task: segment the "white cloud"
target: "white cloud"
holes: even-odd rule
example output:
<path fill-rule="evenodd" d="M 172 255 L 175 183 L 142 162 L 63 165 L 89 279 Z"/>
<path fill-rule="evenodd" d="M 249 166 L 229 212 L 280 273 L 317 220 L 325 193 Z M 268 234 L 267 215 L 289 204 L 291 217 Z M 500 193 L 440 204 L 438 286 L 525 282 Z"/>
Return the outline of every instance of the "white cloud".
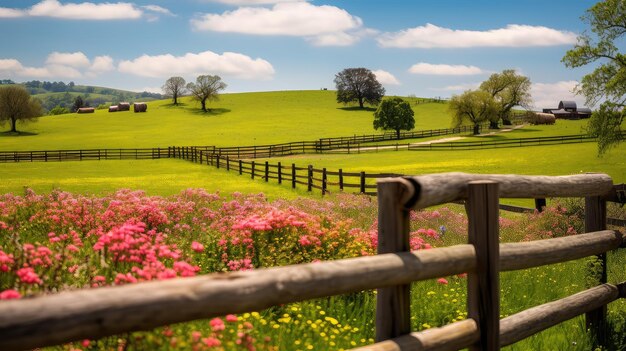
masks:
<path fill-rule="evenodd" d="M 161 78 L 166 78 L 173 75 L 191 75 L 208 74 L 229 75 L 240 78 L 249 79 L 267 79 L 273 76 L 274 70 L 271 64 L 267 61 L 259 58 L 255 59 L 242 54 L 230 52 L 226 52 L 220 55 L 210 51 L 196 53 L 188 53 L 182 56 L 174 56 L 170 54 L 152 56 L 144 55 L 133 60 L 126 60 L 119 63 L 118 68 L 120 72 L 127 73 L 139 76 Z"/>
<path fill-rule="evenodd" d="M 577 36 L 574 32 L 562 31 L 542 26 L 519 25 L 515 24 L 508 25 L 504 28 L 495 29 L 483 31 L 461 30 L 440 27 L 429 23 L 425 25 L 392 33 L 386 33 L 378 38 L 379 45 L 383 47 L 412 48 L 459 48 L 482 47 L 522 47 L 563 45 L 576 43 Z"/>
<path fill-rule="evenodd" d="M 23 67 L 21 63 L 17 60 L 13 59 L 0 59 L 0 72 L 7 72 L 9 73 L 21 70 Z"/>
<path fill-rule="evenodd" d="M 345 10 L 330 5 L 316 6 L 306 2 L 283 2 L 275 4 L 272 8 L 256 7 L 242 7 L 232 11 L 227 11 L 222 14 L 206 14 L 191 20 L 192 28 L 202 31 L 228 32 L 257 35 L 276 35 L 305 37 L 315 45 L 328 45 L 341 46 L 350 45 L 359 40 L 363 34 L 362 27 L 362 20 L 358 17 L 352 15 Z"/>
<path fill-rule="evenodd" d="M 374 70 L 376 71 L 371 71 L 375 74 L 376 78 L 381 84 L 386 85 L 401 85 L 401 84 L 394 75 L 393 75 L 389 72 L 382 70 Z"/>
<path fill-rule="evenodd" d="M 115 69 L 114 65 L 113 64 L 113 59 L 109 56 L 98 56 L 94 58 L 93 62 L 90 67 L 89 70 L 93 72 L 102 72 L 111 71 Z"/>
<path fill-rule="evenodd" d="M 132 3 L 121 2 L 113 3 L 94 3 L 90 2 L 74 3 L 66 3 L 64 4 L 57 0 L 44 0 L 26 9 L 4 8 L 0 7 L 0 18 L 31 17 L 46 17 L 75 20 L 111 20 L 138 19 L 147 13 Z M 141 7 L 150 12 L 147 16 L 147 20 L 153 20 L 158 18 L 156 14 L 174 15 L 169 10 L 157 5 L 148 5 Z"/>
<path fill-rule="evenodd" d="M 409 68 L 409 72 L 414 74 L 431 75 L 473 75 L 485 73 L 481 68 L 475 66 L 457 65 L 437 64 L 433 64 L 421 62 L 416 64 Z"/>
<path fill-rule="evenodd" d="M 18 9 L 6 8 L 0 8 L 0 18 L 14 18 L 21 17 L 25 16 L 25 15 L 24 11 Z"/>
<path fill-rule="evenodd" d="M 442 88 L 432 88 L 431 90 L 443 91 L 458 92 L 463 92 L 467 90 L 473 90 L 477 89 L 480 85 L 482 83 L 478 82 L 472 82 L 468 83 L 464 83 L 453 85 L 446 86 Z"/>
<path fill-rule="evenodd" d="M 575 100 L 578 106 L 584 106 L 585 101 L 581 96 L 577 96 L 572 92 L 579 82 L 575 81 L 560 81 L 553 83 L 533 83 L 531 87 L 531 94 L 533 98 L 533 104 L 536 109 L 551 108 L 557 108 L 559 101 L 566 100 Z"/>
<path fill-rule="evenodd" d="M 90 62 L 86 55 L 81 52 L 67 53 L 54 52 L 49 54 L 45 64 L 50 65 L 60 65 L 74 67 L 86 67 L 90 65 Z"/>
<path fill-rule="evenodd" d="M 296 2 L 307 1 L 305 0 L 214 0 L 212 1 L 222 3 L 224 4 L 237 6 L 264 5 L 280 3 L 291 2 Z"/>

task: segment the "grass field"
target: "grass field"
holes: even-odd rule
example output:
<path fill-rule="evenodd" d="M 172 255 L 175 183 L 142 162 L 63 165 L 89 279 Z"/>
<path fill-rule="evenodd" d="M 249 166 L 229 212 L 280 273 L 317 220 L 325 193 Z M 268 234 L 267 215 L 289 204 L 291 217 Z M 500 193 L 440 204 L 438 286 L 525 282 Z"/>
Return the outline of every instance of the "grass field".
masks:
<path fill-rule="evenodd" d="M 198 104 L 184 97 L 180 106 L 173 106 L 169 100 L 148 102 L 148 113 L 119 112 L 110 114 L 107 110 L 98 110 L 93 114 L 75 114 L 41 117 L 38 122 L 24 126 L 17 125 L 19 130 L 28 134 L 18 137 L 0 134 L 0 150 L 26 150 L 125 147 L 165 147 L 173 145 L 215 145 L 222 146 L 257 145 L 318 139 L 318 138 L 378 133 L 373 128 L 373 109 L 362 110 L 344 106 L 335 102 L 335 93 L 331 91 L 286 91 L 282 92 L 223 94 L 219 102 L 209 103 L 210 112 L 202 113 Z M 450 127 L 450 118 L 447 113 L 447 104 L 437 103 L 414 105 L 417 130 Z"/>

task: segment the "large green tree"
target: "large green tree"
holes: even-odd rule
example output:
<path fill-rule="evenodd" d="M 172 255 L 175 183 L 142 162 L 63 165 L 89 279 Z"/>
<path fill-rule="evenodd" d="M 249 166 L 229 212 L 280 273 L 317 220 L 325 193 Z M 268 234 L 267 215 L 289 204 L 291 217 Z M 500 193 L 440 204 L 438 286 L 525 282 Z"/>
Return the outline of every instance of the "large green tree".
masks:
<path fill-rule="evenodd" d="M 186 90 L 186 83 L 185 79 L 181 77 L 176 76 L 168 78 L 165 83 L 162 87 L 164 94 L 172 97 L 174 105 L 178 105 L 178 97 L 183 95 Z"/>
<path fill-rule="evenodd" d="M 11 127 L 11 132 L 17 132 L 16 125 L 18 121 L 25 123 L 33 121 L 43 113 L 40 102 L 36 99 L 32 98 L 26 89 L 21 86 L 15 85 L 11 85 L 0 88 L 0 126 L 9 123 Z"/>
<path fill-rule="evenodd" d="M 195 84 L 192 82 L 188 83 L 186 88 L 191 92 L 193 98 L 201 103 L 202 111 L 207 112 L 206 103 L 208 101 L 215 101 L 219 99 L 219 92 L 227 87 L 227 84 L 223 82 L 219 76 L 215 75 L 201 75 L 197 77 Z"/>
<path fill-rule="evenodd" d="M 517 74 L 513 69 L 508 69 L 498 73 L 494 73 L 485 81 L 480 85 L 480 89 L 489 93 L 494 99 L 498 109 L 497 113 L 490 121 L 490 128 L 498 129 L 498 123 L 501 119 L 504 125 L 511 125 L 510 116 L 513 107 L 518 106 L 528 109 L 532 103 L 532 97 L 530 92 L 531 88 L 531 83 L 529 78 L 525 76 Z"/>
<path fill-rule="evenodd" d="M 402 99 L 395 97 L 397 98 L 386 99 L 381 102 L 374 114 L 374 118 L 373 125 L 374 129 L 391 130 L 395 130 L 397 139 L 400 139 L 400 130 L 412 130 L 415 126 L 414 113 L 410 106 L 410 104 Z"/>
<path fill-rule="evenodd" d="M 464 123 L 469 122 L 473 125 L 473 133 L 476 135 L 480 133 L 480 124 L 486 121 L 491 121 L 498 112 L 498 105 L 492 96 L 488 92 L 481 90 L 469 90 L 460 95 L 455 95 L 450 99 L 449 108 L 453 114 L 453 125 L 456 127 L 460 126 Z"/>
<path fill-rule="evenodd" d="M 588 132 L 592 135 L 598 137 L 598 152 L 600 156 L 623 140 L 621 126 L 624 119 L 624 109 L 626 105 L 626 57 L 617 47 L 616 42 L 623 43 L 623 38 L 626 33 L 626 0 L 605 0 L 594 5 L 580 18 L 590 26 L 592 32 L 586 31 L 580 36 L 574 48 L 568 51 L 562 60 L 567 67 L 573 68 L 585 66 L 593 63 L 597 64 L 596 68 L 590 73 L 584 76 L 581 82 L 577 87 L 577 92 L 585 96 L 588 106 L 595 106 L 600 103 L 599 107 L 593 114 L 588 125 Z"/>
<path fill-rule="evenodd" d="M 378 105 L 381 101 L 385 94 L 385 89 L 377 80 L 375 74 L 367 68 L 347 68 L 336 74 L 334 81 L 336 85 L 337 93 L 337 102 L 346 104 L 354 102 L 358 102 L 360 108 L 363 108 L 365 103 L 372 105 Z"/>

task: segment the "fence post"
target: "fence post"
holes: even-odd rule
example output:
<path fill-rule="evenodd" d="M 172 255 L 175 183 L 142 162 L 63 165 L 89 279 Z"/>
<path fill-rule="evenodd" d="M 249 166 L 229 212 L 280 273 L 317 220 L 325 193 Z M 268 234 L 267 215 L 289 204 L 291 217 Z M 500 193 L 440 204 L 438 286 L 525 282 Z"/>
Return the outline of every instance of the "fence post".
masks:
<path fill-rule="evenodd" d="M 322 195 L 325 195 L 327 191 L 327 172 L 326 168 L 323 168 L 322 173 Z"/>
<path fill-rule="evenodd" d="M 535 200 L 535 208 L 537 212 L 543 212 L 543 210 L 547 205 L 547 203 L 545 198 L 538 198 L 536 199 Z"/>
<path fill-rule="evenodd" d="M 338 174 L 339 172 L 338 178 L 339 176 L 339 185 L 340 191 L 343 191 L 344 189 L 343 173 L 342 169 L 339 169 Z"/>
<path fill-rule="evenodd" d="M 409 241 L 410 224 L 409 219 L 409 209 L 405 208 L 401 202 L 406 187 L 398 181 L 379 181 L 377 185 L 378 197 L 378 254 L 401 252 L 410 250 Z M 410 333 L 411 329 L 410 316 L 410 284 L 404 284 L 390 287 L 377 289 L 376 304 L 376 319 L 375 323 L 376 343 Z"/>
<path fill-rule="evenodd" d="M 307 184 L 307 191 L 310 192 L 312 191 L 313 173 L 313 167 L 312 165 L 308 165 L 308 169 Z"/>
<path fill-rule="evenodd" d="M 216 168 L 219 169 L 220 169 L 220 155 L 218 154 L 215 155 L 216 159 Z"/>
<path fill-rule="evenodd" d="M 254 179 L 255 175 L 255 161 L 253 161 L 255 160 L 251 161 L 251 179 Z"/>
<path fill-rule="evenodd" d="M 360 193 L 365 193 L 365 172 L 361 171 L 363 172 L 360 172 Z"/>
<path fill-rule="evenodd" d="M 606 209 L 606 201 L 600 197 L 585 197 L 585 232 L 592 232 L 606 229 L 606 220 L 607 216 Z M 598 344 L 602 346 L 606 344 L 606 327 L 607 306 L 605 305 L 597 309 L 586 313 L 586 326 L 593 334 Z M 606 252 L 596 256 L 601 266 L 599 272 L 592 271 L 588 274 L 595 274 L 598 278 L 599 284 L 603 284 L 607 282 L 607 265 Z"/>
<path fill-rule="evenodd" d="M 282 184 L 282 167 L 281 162 L 278 162 L 278 184 Z"/>
<path fill-rule="evenodd" d="M 294 163 L 292 163 L 291 175 L 292 177 L 292 188 L 295 189 L 296 187 L 296 167 Z"/>
<path fill-rule="evenodd" d="M 242 173 L 242 163 L 243 163 L 241 159 L 238 160 L 239 171 L 239 175 L 242 175 L 243 171 Z"/>
<path fill-rule="evenodd" d="M 226 159 L 226 170 L 229 171 L 230 171 L 230 164 L 229 157 L 227 154 Z"/>
<path fill-rule="evenodd" d="M 466 204 L 469 231 L 468 238 L 470 244 L 474 245 L 477 261 L 476 272 L 468 274 L 468 318 L 474 319 L 479 326 L 480 336 L 480 341 L 468 349 L 472 351 L 484 350 L 483 351 L 500 350 L 499 329 L 500 314 L 499 309 L 499 215 L 498 211 L 499 195 L 499 184 L 491 181 L 476 181 L 468 183 L 468 197 Z"/>
<path fill-rule="evenodd" d="M 264 174 L 265 182 L 268 182 L 269 180 L 269 162 L 267 161 L 265 161 L 265 165 Z"/>

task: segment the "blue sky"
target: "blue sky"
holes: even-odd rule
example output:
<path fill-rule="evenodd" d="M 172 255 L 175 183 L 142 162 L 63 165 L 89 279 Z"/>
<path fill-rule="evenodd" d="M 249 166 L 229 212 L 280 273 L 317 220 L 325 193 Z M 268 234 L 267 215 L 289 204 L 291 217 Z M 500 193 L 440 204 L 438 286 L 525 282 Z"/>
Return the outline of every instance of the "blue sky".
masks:
<path fill-rule="evenodd" d="M 99 85 L 138 91 L 158 91 L 168 76 L 181 75 L 189 82 L 200 74 L 218 74 L 228 85 L 227 91 L 234 92 L 334 88 L 334 74 L 347 67 L 366 67 L 375 72 L 389 94 L 446 97 L 475 87 L 492 73 L 512 68 L 529 77 L 533 83 L 533 96 L 537 107 L 551 107 L 563 99 L 583 100 L 570 92 L 583 75 L 591 71 L 593 66 L 573 70 L 564 67 L 560 60 L 586 26 L 579 18 L 595 1 L 527 0 L 523 1 L 445 0 L 430 1 L 322 0 L 127 0 L 112 0 L 117 2 L 70 0 L 0 0 L 0 77 L 23 81 L 30 80 L 73 81 L 77 84 Z"/>

